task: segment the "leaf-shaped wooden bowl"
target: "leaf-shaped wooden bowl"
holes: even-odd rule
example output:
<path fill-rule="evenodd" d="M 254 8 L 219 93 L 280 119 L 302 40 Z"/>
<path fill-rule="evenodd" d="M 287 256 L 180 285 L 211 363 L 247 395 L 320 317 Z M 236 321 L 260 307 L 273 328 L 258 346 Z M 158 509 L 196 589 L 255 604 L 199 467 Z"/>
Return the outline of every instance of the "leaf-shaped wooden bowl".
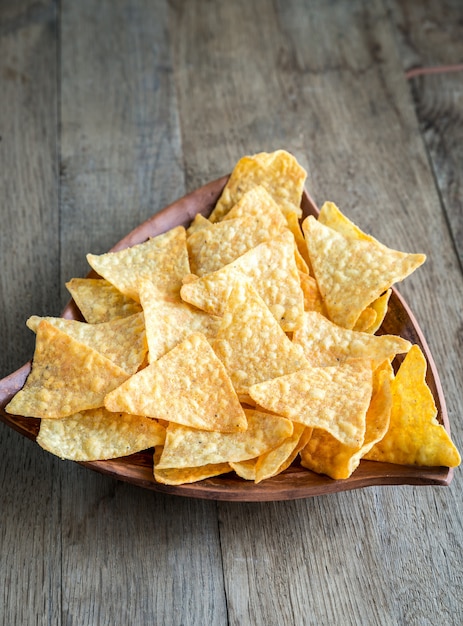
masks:
<path fill-rule="evenodd" d="M 96 471 L 145 488 L 167 493 L 199 498 L 234 501 L 271 501 L 296 499 L 372 486 L 401 484 L 420 485 L 449 485 L 453 476 L 453 470 L 445 467 L 423 467 L 395 465 L 363 460 L 351 477 L 345 480 L 335 480 L 312 472 L 295 463 L 283 473 L 256 485 L 252 482 L 243 480 L 232 473 L 190 484 L 178 486 L 168 486 L 157 483 L 153 476 L 153 458 L 152 449 L 133 455 L 112 460 L 85 462 L 81 464 Z M 114 251 L 140 243 L 177 225 L 188 225 L 198 212 L 208 217 L 229 177 L 225 176 L 204 186 L 170 205 L 136 228 L 113 247 Z M 399 335 L 420 346 L 428 360 L 427 381 L 435 399 L 440 423 L 449 431 L 449 424 L 441 386 L 432 356 L 421 331 L 411 311 L 399 293 L 394 289 L 390 299 L 389 309 L 380 332 Z M 0 419 L 26 437 L 35 440 L 39 429 L 40 420 L 11 415 L 5 412 L 4 408 L 16 392 L 23 386 L 31 367 L 30 362 L 0 381 Z M 318 214 L 318 208 L 305 191 L 301 205 L 304 216 Z M 63 317 L 71 319 L 83 319 L 75 304 L 72 300 L 63 311 Z"/>

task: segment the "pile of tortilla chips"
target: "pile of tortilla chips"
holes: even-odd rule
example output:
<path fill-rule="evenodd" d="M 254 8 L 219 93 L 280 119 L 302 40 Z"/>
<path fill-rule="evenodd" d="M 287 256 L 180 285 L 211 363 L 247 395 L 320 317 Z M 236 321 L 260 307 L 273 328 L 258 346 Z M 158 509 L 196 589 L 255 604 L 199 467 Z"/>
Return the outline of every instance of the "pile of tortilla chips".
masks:
<path fill-rule="evenodd" d="M 42 419 L 37 443 L 60 457 L 80 461 L 110 459 L 153 448 L 155 480 L 169 485 L 183 484 L 234 471 L 237 475 L 257 483 L 283 471 L 297 459 L 306 468 L 340 480 L 349 477 L 363 459 L 395 463 L 450 467 L 460 464 L 460 457 L 446 430 L 438 422 L 433 396 L 425 381 L 426 361 L 419 347 L 398 336 L 376 334 L 386 314 L 392 285 L 408 276 L 426 260 L 423 254 L 409 254 L 391 249 L 361 231 L 330 202 L 324 203 L 318 219 L 309 216 L 301 222 L 300 204 L 306 173 L 293 156 L 282 150 L 243 157 L 237 164 L 208 220 L 199 214 L 187 230 L 180 226 L 125 250 L 86 257 L 100 278 L 73 278 L 67 285 L 86 322 L 31 316 L 27 325 L 37 334 L 32 369 L 26 383 L 7 406 L 8 412 Z M 397 355 L 405 355 L 396 374 L 391 364 Z"/>

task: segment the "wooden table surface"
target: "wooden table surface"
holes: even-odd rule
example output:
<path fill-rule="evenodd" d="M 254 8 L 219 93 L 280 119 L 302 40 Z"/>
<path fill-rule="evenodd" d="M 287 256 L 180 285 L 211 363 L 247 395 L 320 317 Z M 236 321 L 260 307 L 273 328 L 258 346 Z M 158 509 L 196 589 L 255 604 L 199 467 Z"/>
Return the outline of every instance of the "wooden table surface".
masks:
<path fill-rule="evenodd" d="M 428 254 L 427 263 L 399 288 L 413 309 L 432 350 L 443 385 L 454 441 L 463 451 L 463 5 L 461 1 L 191 0 L 3 0 L 0 5 L 0 295 L 0 379 L 32 356 L 34 338 L 24 323 L 30 314 L 58 315 L 68 298 L 64 281 L 87 274 L 86 252 L 103 253 L 135 226 L 185 193 L 230 171 L 242 155 L 285 147 L 309 170 L 307 187 L 317 203 L 333 199 L 355 222 L 391 247 Z M 227 503 L 168 496 L 122 483 L 70 462 L 60 461 L 0 422 L 0 624 L 5 625 L 331 625 L 459 625 L 463 623 L 463 472 L 459 468 L 450 487 L 379 487 L 295 501 L 270 503 Z"/>

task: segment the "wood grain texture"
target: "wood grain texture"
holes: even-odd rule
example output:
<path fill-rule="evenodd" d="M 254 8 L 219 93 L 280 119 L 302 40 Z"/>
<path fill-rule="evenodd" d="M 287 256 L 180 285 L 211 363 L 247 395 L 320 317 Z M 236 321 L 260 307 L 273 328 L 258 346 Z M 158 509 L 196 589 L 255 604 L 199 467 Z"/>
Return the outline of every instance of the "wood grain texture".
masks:
<path fill-rule="evenodd" d="M 0 135 L 1 199 L 0 259 L 2 268 L 0 275 L 0 346 L 0 378 L 19 366 L 31 356 L 35 338 L 25 326 L 25 321 L 32 311 L 43 315 L 46 309 L 57 312 L 59 277 L 55 262 L 56 254 L 59 249 L 58 199 L 56 182 L 57 170 L 57 115 L 56 18 L 54 2 L 46 2 L 36 5 L 30 1 L 1 3 L 0 12 L 0 75 L 1 87 L 0 110 Z M 47 290 L 41 289 L 44 284 L 50 285 Z"/>
<path fill-rule="evenodd" d="M 0 232 L 0 377 L 15 369 L 32 354 L 34 340 L 24 322 L 32 312 L 42 314 L 47 310 L 59 312 L 59 272 L 56 262 L 59 249 L 57 175 L 57 23 L 55 2 L 1 2 L 0 9 L 0 212 L 2 220 Z M 34 444 L 0 424 L 0 624 L 56 624 L 61 614 L 60 596 L 61 572 L 59 501 L 60 483 L 56 459 L 44 458 Z"/>
<path fill-rule="evenodd" d="M 463 157 L 463 6 L 458 0 L 448 0 L 438 3 L 395 2 L 390 0 L 391 15 L 396 26 L 398 43 L 405 70 L 441 68 L 440 73 L 422 74 L 410 79 L 410 85 L 422 133 L 436 179 L 455 248 L 463 267 L 463 187 L 461 176 Z M 458 72 L 444 71 L 454 66 L 461 68 Z"/>
<path fill-rule="evenodd" d="M 99 2 L 63 2 L 61 26 L 61 117 L 62 131 L 61 154 L 61 224 L 63 248 L 62 279 L 85 275 L 89 269 L 84 257 L 88 252 L 99 253 L 106 251 L 137 225 L 170 202 L 184 194 L 184 181 L 180 135 L 167 29 L 167 8 L 164 0 L 134 2 L 119 0 Z"/>

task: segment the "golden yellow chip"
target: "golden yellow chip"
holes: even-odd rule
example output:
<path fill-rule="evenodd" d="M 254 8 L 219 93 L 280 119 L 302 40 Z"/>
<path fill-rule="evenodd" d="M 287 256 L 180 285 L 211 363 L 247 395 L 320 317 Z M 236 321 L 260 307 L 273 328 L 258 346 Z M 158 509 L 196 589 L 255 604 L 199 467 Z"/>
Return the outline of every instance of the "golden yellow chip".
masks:
<path fill-rule="evenodd" d="M 264 220 L 264 224 L 270 224 L 282 231 L 287 228 L 287 222 L 281 210 L 270 194 L 266 190 L 263 186 L 258 185 L 245 192 L 240 199 L 223 218 L 224 221 L 237 218 L 248 217 L 256 219 Z"/>
<path fill-rule="evenodd" d="M 256 467 L 259 457 L 258 457 L 244 461 L 238 462 L 233 462 L 229 463 L 230 467 L 234 470 L 237 475 L 245 480 L 254 481 L 256 477 Z"/>
<path fill-rule="evenodd" d="M 378 242 L 347 238 L 310 216 L 302 223 L 314 274 L 331 320 L 337 324 L 346 328 L 353 328 L 361 312 L 395 283 L 405 278 L 424 262 L 425 254 L 409 254 L 387 248 Z"/>
<path fill-rule="evenodd" d="M 155 450 L 154 457 L 154 476 L 156 481 L 163 484 L 172 485 L 176 485 L 189 484 L 226 473 L 230 472 L 231 468 L 228 463 L 214 464 L 210 464 L 198 467 L 178 468 L 158 469 L 157 464 L 162 453 L 162 447 L 158 446 Z"/>
<path fill-rule="evenodd" d="M 307 444 L 301 452 L 301 464 L 305 467 L 318 473 L 325 474 L 334 479 L 347 479 L 355 470 L 358 466 L 362 457 L 370 451 L 374 444 L 381 440 L 388 429 L 392 403 L 391 385 L 393 378 L 393 372 L 390 362 L 386 362 L 375 371 L 373 377 L 373 391 L 366 417 L 366 427 L 364 441 L 360 446 L 348 446 L 341 443 L 325 430 L 314 429 L 311 437 Z"/>
<path fill-rule="evenodd" d="M 345 216 L 333 202 L 325 202 L 322 207 L 319 214 L 318 219 L 319 222 L 335 230 L 347 238 L 356 239 L 373 242 L 378 242 L 373 237 L 365 233 L 356 225 Z"/>
<path fill-rule="evenodd" d="M 237 282 L 231 291 L 216 338 L 212 345 L 216 354 L 226 367 L 236 391 L 240 397 L 246 396 L 251 385 L 302 369 L 308 365 L 301 346 L 293 344 L 281 328 L 262 299 L 251 284 Z"/>
<path fill-rule="evenodd" d="M 300 424 L 295 423 L 293 434 L 272 450 L 258 457 L 255 467 L 255 482 L 257 483 L 283 472 L 294 460 L 298 454 L 307 444 L 311 436 L 313 429 Z"/>
<path fill-rule="evenodd" d="M 140 300 L 144 310 L 146 332 L 149 349 L 149 361 L 153 362 L 162 356 L 194 332 L 202 332 L 210 341 L 214 338 L 221 322 L 221 318 L 207 313 L 188 304 L 180 299 L 166 299 L 163 295 L 151 281 L 144 281 L 140 287 Z"/>
<path fill-rule="evenodd" d="M 364 331 L 370 334 L 374 334 L 381 326 L 387 313 L 389 300 L 393 289 L 388 289 L 386 292 L 370 304 L 370 308 L 375 311 L 376 315 L 375 321 L 370 324 Z"/>
<path fill-rule="evenodd" d="M 324 304 L 315 279 L 308 274 L 300 271 L 299 274 L 301 288 L 303 292 L 304 302 L 304 311 L 317 311 L 326 317 L 327 315 L 326 308 Z"/>
<path fill-rule="evenodd" d="M 142 416 L 130 415 L 126 413 L 112 413 L 103 408 L 97 408 L 60 419 L 42 419 L 39 433 L 37 437 L 37 443 L 43 448 L 61 458 L 81 462 L 117 458 L 129 455 L 164 443 L 165 437 L 165 429 L 155 420 Z"/>
<path fill-rule="evenodd" d="M 436 420 L 437 412 L 433 396 L 425 380 L 426 370 L 426 359 L 418 346 L 414 345 L 403 361 L 392 384 L 392 407 L 389 429 L 385 435 L 365 457 L 367 459 L 405 465 L 436 466 L 456 467 L 462 460 L 446 429 Z"/>
<path fill-rule="evenodd" d="M 252 386 L 249 390 L 250 395 L 261 407 L 310 427 L 325 429 L 345 445 L 359 446 L 363 441 L 365 432 L 365 419 L 372 392 L 372 374 L 370 362 L 359 359 L 350 363 L 344 363 L 334 367 L 311 367 Z"/>
<path fill-rule="evenodd" d="M 246 417 L 225 368 L 215 354 L 204 335 L 196 333 L 190 336 L 162 357 L 134 375 L 105 398 L 105 405 L 108 410 L 118 412 L 125 412 L 157 418 L 200 429 L 224 432 L 235 432 L 245 430 L 247 426 Z"/>
<path fill-rule="evenodd" d="M 260 455 L 274 448 L 293 433 L 293 425 L 291 421 L 282 417 L 246 408 L 245 412 L 248 426 L 246 431 L 231 433 L 204 431 L 175 424 L 170 424 L 167 431 L 164 447 L 157 469 L 192 467 L 228 462 L 237 462 L 247 460 Z"/>
<path fill-rule="evenodd" d="M 288 231 L 271 240 L 260 244 L 220 270 L 184 284 L 181 290 L 181 297 L 187 302 L 212 314 L 222 316 L 231 289 L 235 280 L 240 280 L 239 275 L 243 275 L 249 279 L 283 329 L 289 332 L 300 326 L 304 302 L 294 255 L 295 245 L 293 235 Z"/>
<path fill-rule="evenodd" d="M 410 342 L 398 336 L 392 335 L 386 335 L 378 336 L 346 329 L 336 325 L 315 311 L 308 311 L 304 313 L 302 326 L 293 333 L 293 342 L 302 346 L 306 358 L 311 366 L 324 367 L 358 359 L 370 359 L 373 370 L 377 367 L 386 359 L 393 359 L 397 354 L 406 353 L 411 347 Z"/>
<path fill-rule="evenodd" d="M 23 388 L 17 393 L 6 407 L 7 412 L 27 417 L 48 418 L 62 418 L 84 410 L 103 406 L 105 395 L 128 378 L 129 374 L 98 352 L 74 339 L 43 319 L 37 329 L 36 344 L 31 371 Z"/>
<path fill-rule="evenodd" d="M 143 313 L 138 313 L 129 317 L 121 318 L 98 324 L 90 324 L 61 318 L 32 316 L 27 321 L 27 326 L 36 333 L 41 320 L 45 319 L 54 326 L 83 344 L 95 350 L 109 359 L 129 374 L 135 373 L 143 362 L 147 352 L 147 345 Z"/>
<path fill-rule="evenodd" d="M 220 221 L 225 216 L 247 191 L 259 185 L 263 186 L 281 208 L 284 209 L 289 203 L 299 207 L 307 174 L 297 161 L 294 156 L 283 150 L 279 150 L 272 153 L 262 153 L 252 156 L 246 156 L 238 161 L 214 209 L 209 218 L 212 222 Z"/>
<path fill-rule="evenodd" d="M 271 239 L 278 235 L 281 231 L 279 224 L 272 224 L 264 215 L 260 217 L 247 216 L 219 222 L 196 232 L 188 238 L 188 249 L 191 272 L 197 276 L 201 276 L 213 272 L 230 263 L 260 243 Z"/>
<path fill-rule="evenodd" d="M 115 252 L 110 252 L 100 255 L 87 254 L 87 259 L 91 267 L 101 276 L 111 283 L 122 293 L 139 303 L 139 285 L 143 280 L 148 279 L 155 283 L 160 290 L 168 297 L 178 296 L 183 277 L 189 273 L 189 267 L 185 228 L 180 226 L 150 239 L 143 243 Z"/>
<path fill-rule="evenodd" d="M 211 222 L 205 217 L 202 214 L 198 213 L 193 220 L 190 225 L 186 230 L 187 238 L 194 233 L 204 228 L 208 228 L 211 226 Z"/>
<path fill-rule="evenodd" d="M 365 332 L 375 324 L 377 319 L 377 313 L 373 308 L 369 306 L 364 309 L 360 314 L 355 323 L 353 330 L 360 332 Z"/>
<path fill-rule="evenodd" d="M 73 278 L 65 284 L 85 320 L 89 323 L 95 324 L 125 317 L 141 312 L 141 308 L 138 303 L 124 295 L 119 291 L 110 283 L 104 279 L 86 278 Z"/>

